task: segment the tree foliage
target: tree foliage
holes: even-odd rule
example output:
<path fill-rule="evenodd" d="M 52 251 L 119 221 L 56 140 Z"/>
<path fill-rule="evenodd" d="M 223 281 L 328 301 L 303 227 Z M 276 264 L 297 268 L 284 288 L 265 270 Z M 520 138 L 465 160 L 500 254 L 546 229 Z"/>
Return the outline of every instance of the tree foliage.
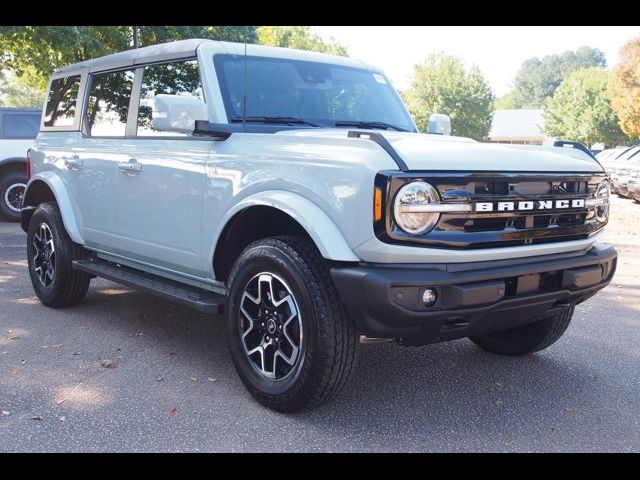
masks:
<path fill-rule="evenodd" d="M 420 130 L 425 132 L 429 116 L 434 113 L 445 113 L 451 117 L 453 134 L 478 139 L 486 138 L 489 133 L 492 117 L 494 96 L 489 85 L 477 67 L 465 70 L 463 63 L 458 57 L 432 54 L 423 62 L 415 66 L 410 86 L 402 95 Z"/>
<path fill-rule="evenodd" d="M 566 51 L 560 54 L 547 55 L 541 59 L 537 57 L 526 60 L 522 65 L 515 78 L 511 108 L 542 108 L 547 100 L 551 98 L 558 87 L 569 74 L 578 68 L 601 67 L 606 67 L 606 59 L 603 51 L 584 46 L 575 51 Z"/>
<path fill-rule="evenodd" d="M 42 90 L 32 87 L 25 82 L 24 78 L 6 75 L 0 70 L 0 107 L 19 108 L 33 107 L 40 108 L 44 100 L 44 94 Z"/>
<path fill-rule="evenodd" d="M 630 137 L 635 138 L 640 137 L 640 36 L 631 40 L 624 45 L 620 52 L 620 61 L 613 69 L 609 78 L 609 86 L 612 97 L 611 103 L 618 116 L 622 130 Z"/>
<path fill-rule="evenodd" d="M 312 32 L 308 26 L 261 26 L 256 29 L 258 43 L 272 46 L 292 48 L 330 53 L 345 56 L 347 55 L 347 49 L 343 46 L 331 39 L 327 43 L 316 34 Z"/>
<path fill-rule="evenodd" d="M 625 141 L 625 136 L 619 127 L 617 117 L 611 105 L 610 96 L 607 86 L 607 71 L 603 68 L 593 67 L 578 69 L 571 73 L 556 90 L 553 96 L 548 102 L 544 110 L 544 131 L 551 136 L 568 140 L 581 142 L 589 145 L 601 142 L 607 145 L 616 145 Z"/>
<path fill-rule="evenodd" d="M 10 70 L 28 85 L 44 91 L 50 73 L 62 66 L 133 48 L 133 27 L 127 26 L 5 26 L 0 28 L 0 47 L 3 53 L 0 62 L 0 68 Z M 207 38 L 220 40 L 252 42 L 256 40 L 255 27 L 213 26 L 139 26 L 138 28 L 140 46 L 148 45 L 189 38 Z"/>

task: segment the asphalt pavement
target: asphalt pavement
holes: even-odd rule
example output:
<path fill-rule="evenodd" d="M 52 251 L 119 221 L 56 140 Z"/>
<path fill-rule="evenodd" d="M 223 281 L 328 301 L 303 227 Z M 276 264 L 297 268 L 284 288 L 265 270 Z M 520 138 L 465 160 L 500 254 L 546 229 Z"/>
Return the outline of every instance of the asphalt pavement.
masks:
<path fill-rule="evenodd" d="M 513 358 L 486 353 L 466 339 L 423 347 L 403 347 L 395 344 L 361 345 L 355 378 L 340 397 L 326 406 L 307 412 L 286 415 L 270 411 L 253 400 L 236 375 L 225 344 L 222 318 L 200 315 L 187 308 L 102 280 L 94 280 L 86 299 L 77 307 L 53 310 L 41 305 L 34 295 L 26 268 L 25 235 L 16 224 L 0 223 L 0 451 L 228 451 L 232 452 L 345 451 L 640 451 L 640 205 L 629 200 L 614 198 L 612 219 L 603 240 L 616 245 L 620 254 L 618 271 L 610 287 L 578 307 L 573 321 L 565 335 L 549 349 L 529 357 Z"/>

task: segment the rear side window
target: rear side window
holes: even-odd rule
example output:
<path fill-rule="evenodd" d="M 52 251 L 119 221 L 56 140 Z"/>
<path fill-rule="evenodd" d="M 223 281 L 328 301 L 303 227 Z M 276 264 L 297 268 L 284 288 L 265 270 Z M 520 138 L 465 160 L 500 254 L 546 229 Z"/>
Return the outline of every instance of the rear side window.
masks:
<path fill-rule="evenodd" d="M 26 139 L 35 138 L 38 134 L 40 123 L 40 114 L 12 113 L 3 115 L 3 137 L 5 138 Z"/>
<path fill-rule="evenodd" d="M 59 78 L 52 81 L 45 112 L 45 120 L 44 125 L 48 127 L 66 127 L 73 126 L 76 112 L 76 106 L 80 83 L 81 75 L 68 76 L 70 77 Z"/>
<path fill-rule="evenodd" d="M 145 66 L 144 70 L 137 124 L 137 136 L 187 135 L 191 133 L 195 126 L 195 120 L 204 120 L 208 118 L 197 59 Z"/>
<path fill-rule="evenodd" d="M 127 120 L 134 76 L 134 70 L 123 71 L 92 75 L 85 119 L 85 133 L 92 136 L 125 136 Z"/>

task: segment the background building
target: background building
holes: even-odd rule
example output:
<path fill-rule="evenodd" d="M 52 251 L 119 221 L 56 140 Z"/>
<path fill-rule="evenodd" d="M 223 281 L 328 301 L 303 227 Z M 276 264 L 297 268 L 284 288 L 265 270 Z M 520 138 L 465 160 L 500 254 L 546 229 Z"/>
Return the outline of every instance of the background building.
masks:
<path fill-rule="evenodd" d="M 508 110 L 495 110 L 493 116 L 491 128 L 489 135 L 488 141 L 494 143 L 520 144 L 539 145 L 552 145 L 555 139 L 546 135 L 542 132 L 543 118 L 542 109 L 510 109 Z"/>

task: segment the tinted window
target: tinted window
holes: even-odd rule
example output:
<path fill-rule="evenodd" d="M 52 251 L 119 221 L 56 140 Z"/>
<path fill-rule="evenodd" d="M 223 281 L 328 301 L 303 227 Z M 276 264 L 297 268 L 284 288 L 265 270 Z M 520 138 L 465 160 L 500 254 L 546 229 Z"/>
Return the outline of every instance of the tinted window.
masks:
<path fill-rule="evenodd" d="M 23 114 L 17 113 L 13 114 L 3 114 L 3 136 L 6 138 L 36 138 L 40 125 L 40 114 Z"/>
<path fill-rule="evenodd" d="M 87 134 L 93 136 L 125 136 L 126 126 L 134 74 L 133 70 L 124 71 L 93 75 L 92 78 L 85 119 L 85 129 Z"/>
<path fill-rule="evenodd" d="M 189 134 L 194 128 L 195 120 L 206 120 L 207 116 L 197 60 L 158 64 L 145 67 L 142 85 L 137 128 L 137 135 L 142 136 L 172 135 Z M 185 97 L 180 106 L 173 108 L 168 105 L 173 99 L 169 96 Z"/>
<path fill-rule="evenodd" d="M 275 116 L 296 117 L 333 127 L 337 121 L 373 121 L 389 123 L 412 131 L 414 127 L 400 100 L 384 75 L 368 70 L 316 62 L 258 57 L 246 57 L 246 116 Z M 243 56 L 215 55 L 214 60 L 228 117 L 238 117 L 243 115 L 243 101 L 245 61 Z"/>
<path fill-rule="evenodd" d="M 76 105 L 80 82 L 80 74 L 73 76 L 61 78 L 52 81 L 47 103 L 45 114 L 44 126 L 72 126 L 74 122 L 76 110 Z"/>

